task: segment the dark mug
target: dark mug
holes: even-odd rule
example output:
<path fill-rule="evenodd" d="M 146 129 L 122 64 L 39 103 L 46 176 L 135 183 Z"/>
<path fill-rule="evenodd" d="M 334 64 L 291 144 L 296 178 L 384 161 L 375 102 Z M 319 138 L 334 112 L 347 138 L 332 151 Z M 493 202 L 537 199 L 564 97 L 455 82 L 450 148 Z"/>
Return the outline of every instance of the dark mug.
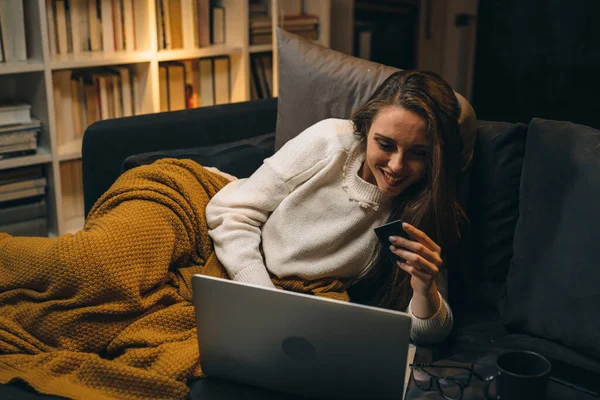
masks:
<path fill-rule="evenodd" d="M 546 395 L 546 391 L 551 371 L 551 363 L 543 356 L 537 353 L 530 351 L 510 351 L 499 356 L 496 361 L 496 367 L 497 371 L 496 375 L 486 378 L 485 388 L 484 392 L 487 399 L 515 400 L 536 399 L 543 399 Z M 496 379 L 496 397 L 490 397 L 489 392 L 490 384 Z"/>

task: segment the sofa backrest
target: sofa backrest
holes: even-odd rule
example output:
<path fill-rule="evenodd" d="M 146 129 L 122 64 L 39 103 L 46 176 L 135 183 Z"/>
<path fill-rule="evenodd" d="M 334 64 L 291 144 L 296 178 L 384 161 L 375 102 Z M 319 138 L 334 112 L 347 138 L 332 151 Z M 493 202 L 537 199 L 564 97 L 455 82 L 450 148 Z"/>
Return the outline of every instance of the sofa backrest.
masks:
<path fill-rule="evenodd" d="M 85 214 L 87 214 L 95 202 L 115 181 L 121 173 L 124 160 L 130 156 L 142 153 L 217 145 L 242 140 L 275 131 L 277 107 L 277 99 L 269 99 L 200 108 L 99 121 L 86 128 L 83 140 L 82 153 L 83 183 Z"/>

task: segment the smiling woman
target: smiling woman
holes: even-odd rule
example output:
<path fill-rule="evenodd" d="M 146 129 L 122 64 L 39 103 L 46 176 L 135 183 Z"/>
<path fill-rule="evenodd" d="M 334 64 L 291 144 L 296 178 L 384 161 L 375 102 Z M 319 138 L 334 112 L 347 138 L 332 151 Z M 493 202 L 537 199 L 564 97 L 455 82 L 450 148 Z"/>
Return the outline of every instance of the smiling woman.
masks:
<path fill-rule="evenodd" d="M 414 290 L 410 309 L 417 317 L 428 318 L 440 309 L 436 280 L 443 263 L 440 244 L 445 247 L 455 245 L 460 237 L 460 226 L 467 219 L 456 198 L 457 181 L 460 170 L 461 141 L 459 124 L 460 106 L 451 87 L 433 72 L 401 71 L 393 74 L 384 81 L 366 103 L 353 113 L 352 119 L 357 133 L 367 143 L 364 164 L 361 171 L 363 179 L 377 185 L 382 192 L 394 199 L 389 221 L 400 219 L 412 224 L 408 231 L 413 239 L 412 243 L 402 238 L 391 238 L 393 251 L 407 262 L 398 262 L 398 268 L 386 266 L 386 259 L 381 256 L 377 264 L 381 267 L 372 269 L 369 278 L 380 282 L 383 275 L 386 290 L 378 290 L 378 305 L 394 308 L 403 308 Z M 437 279 L 442 291 L 446 290 L 447 282 Z"/>
<path fill-rule="evenodd" d="M 456 183 L 461 164 L 460 154 L 459 103 L 452 89 L 436 74 L 414 71 L 399 71 L 389 76 L 366 103 L 355 112 L 350 120 L 327 119 L 313 125 L 288 142 L 262 165 L 251 177 L 231 182 L 211 199 L 205 211 L 217 257 L 223 264 L 231 279 L 262 286 L 273 287 L 272 279 L 298 277 L 305 281 L 331 279 L 340 280 L 349 291 L 351 300 L 407 311 L 413 316 L 411 335 L 416 342 L 427 343 L 443 341 L 452 328 L 453 317 L 449 306 L 442 296 L 447 290 L 441 248 L 455 243 L 459 237 L 459 227 L 465 215 L 456 200 Z M 400 218 L 406 223 L 402 226 L 410 238 L 390 237 L 391 250 L 403 261 L 391 264 L 382 254 L 373 228 Z"/>

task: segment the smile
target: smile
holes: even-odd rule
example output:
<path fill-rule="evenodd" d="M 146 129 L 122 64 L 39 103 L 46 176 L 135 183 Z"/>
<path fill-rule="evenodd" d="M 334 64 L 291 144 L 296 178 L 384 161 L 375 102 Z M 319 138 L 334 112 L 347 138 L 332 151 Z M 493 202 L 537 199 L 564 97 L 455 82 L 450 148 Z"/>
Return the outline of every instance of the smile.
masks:
<path fill-rule="evenodd" d="M 386 171 L 380 170 L 382 171 L 385 178 L 389 185 L 396 185 L 401 183 L 408 177 L 397 177 L 386 172 Z"/>

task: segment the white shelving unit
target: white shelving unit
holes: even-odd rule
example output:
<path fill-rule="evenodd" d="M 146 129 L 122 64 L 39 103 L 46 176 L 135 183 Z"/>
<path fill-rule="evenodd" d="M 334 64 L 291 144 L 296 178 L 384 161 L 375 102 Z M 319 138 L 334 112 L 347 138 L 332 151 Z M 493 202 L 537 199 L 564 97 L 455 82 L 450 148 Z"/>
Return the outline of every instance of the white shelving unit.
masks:
<path fill-rule="evenodd" d="M 37 155 L 0 160 L 0 170 L 36 165 L 44 165 L 48 183 L 46 198 L 48 208 L 48 229 L 50 237 L 76 231 L 83 226 L 84 216 L 80 213 L 73 216 L 73 212 L 63 200 L 70 176 L 64 176 L 68 163 L 81 163 L 81 139 L 59 144 L 53 90 L 53 75 L 59 71 L 93 67 L 125 65 L 131 67 L 137 82 L 134 86 L 135 114 L 158 113 L 160 108 L 159 87 L 159 62 L 193 59 L 218 56 L 230 56 L 231 102 L 250 101 L 250 57 L 252 53 L 273 51 L 273 60 L 278 59 L 274 36 L 272 44 L 249 46 L 249 0 L 221 0 L 225 11 L 225 44 L 192 49 L 157 50 L 156 0 L 135 0 L 135 31 L 137 47 L 136 51 L 90 52 L 52 56 L 48 39 L 47 0 L 23 0 L 28 61 L 0 63 L 0 101 L 22 100 L 32 105 L 32 115 L 43 123 Z M 316 14 L 319 18 L 319 43 L 328 48 L 330 44 L 330 0 L 299 0 L 306 14 Z M 270 0 L 272 20 L 279 27 L 279 0 Z M 273 96 L 278 94 L 278 79 L 277 62 L 273 66 Z M 78 201 L 83 202 L 82 189 Z"/>

